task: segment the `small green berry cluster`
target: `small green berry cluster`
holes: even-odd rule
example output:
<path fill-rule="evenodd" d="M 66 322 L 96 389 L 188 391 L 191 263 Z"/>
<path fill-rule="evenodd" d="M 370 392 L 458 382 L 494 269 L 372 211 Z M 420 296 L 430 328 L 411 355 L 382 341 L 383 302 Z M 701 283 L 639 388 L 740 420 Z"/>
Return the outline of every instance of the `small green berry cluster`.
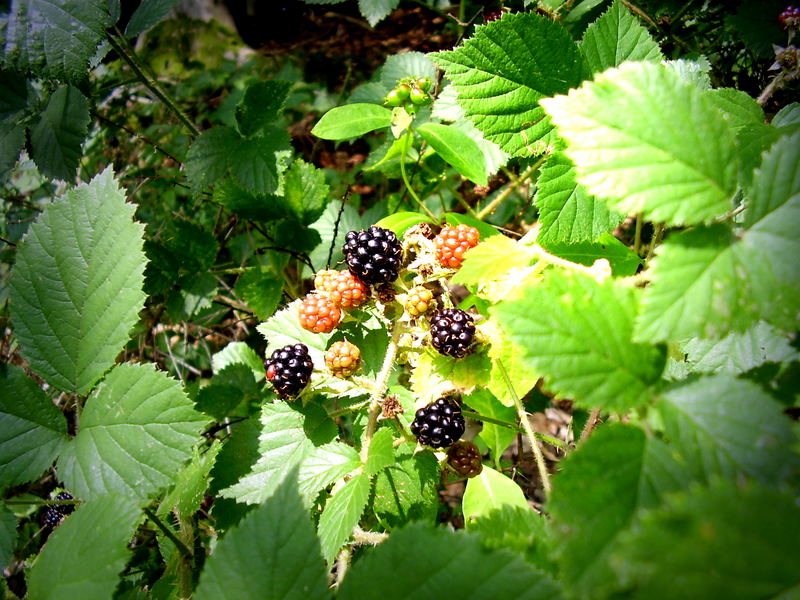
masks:
<path fill-rule="evenodd" d="M 432 100 L 429 91 L 432 87 L 432 83 L 429 77 L 407 77 L 398 81 L 398 85 L 385 96 L 384 101 L 385 105 L 391 107 L 404 107 L 409 114 L 414 114 L 419 107 L 429 104 Z"/>

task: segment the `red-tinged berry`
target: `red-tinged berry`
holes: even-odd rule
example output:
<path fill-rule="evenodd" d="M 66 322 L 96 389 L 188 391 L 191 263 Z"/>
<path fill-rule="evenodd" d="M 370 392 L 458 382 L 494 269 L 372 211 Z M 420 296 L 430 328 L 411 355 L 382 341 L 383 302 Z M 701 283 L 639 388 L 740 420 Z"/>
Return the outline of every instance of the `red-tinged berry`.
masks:
<path fill-rule="evenodd" d="M 409 291 L 404 306 L 405 311 L 412 317 L 417 317 L 427 312 L 433 305 L 433 293 L 428 289 L 422 286 L 416 286 Z"/>
<path fill-rule="evenodd" d="M 307 330 L 316 333 L 329 333 L 337 327 L 342 318 L 342 312 L 331 300 L 320 294 L 312 294 L 307 295 L 303 300 L 298 311 L 298 315 L 301 326 Z"/>
<path fill-rule="evenodd" d="M 792 6 L 787 6 L 780 14 L 778 18 L 782 28 L 787 29 L 797 29 L 800 25 L 800 8 Z"/>
<path fill-rule="evenodd" d="M 266 372 L 267 378 L 281 397 L 287 399 L 297 396 L 306 386 L 310 380 L 313 369 L 313 363 L 309 355 L 307 346 L 299 343 L 294 345 L 287 345 L 273 352 L 270 358 L 265 361 Z"/>
<path fill-rule="evenodd" d="M 412 103 L 416 105 L 422 105 L 427 104 L 430 100 L 430 96 L 424 91 L 420 88 L 415 86 L 411 88 L 410 95 L 409 97 Z"/>
<path fill-rule="evenodd" d="M 475 327 L 472 317 L 464 311 L 459 309 L 444 309 L 436 312 L 430 319 L 431 342 L 434 348 L 442 354 L 457 358 L 461 358 L 468 354 L 474 339 Z"/>
<path fill-rule="evenodd" d="M 476 445 L 470 442 L 460 441 L 451 446 L 447 451 L 448 461 L 449 465 L 458 473 L 468 478 L 474 477 L 481 473 L 482 469 L 482 457 Z"/>
<path fill-rule="evenodd" d="M 316 275 L 314 280 L 315 290 L 326 297 L 337 307 L 345 309 L 357 308 L 364 304 L 369 298 L 369 287 L 349 271 L 322 270 Z"/>
<path fill-rule="evenodd" d="M 416 411 L 415 417 L 410 426 L 411 431 L 417 438 L 420 443 L 435 448 L 442 448 L 450 446 L 462 436 L 465 430 L 465 420 L 458 406 L 446 398 L 441 398 Z"/>
<path fill-rule="evenodd" d="M 460 224 L 456 226 L 445 226 L 436 237 L 434 241 L 437 251 L 437 258 L 440 264 L 445 267 L 456 269 L 460 267 L 462 263 L 464 255 L 468 250 L 476 246 L 480 240 L 480 233 L 476 228 L 468 226 L 464 224 Z"/>
<path fill-rule="evenodd" d="M 374 285 L 393 281 L 398 277 L 402 256 L 402 247 L 395 234 L 391 231 L 373 225 L 367 230 L 351 231 L 346 234 L 346 240 L 342 250 L 351 273 L 367 284 Z"/>
<path fill-rule="evenodd" d="M 326 365 L 333 375 L 339 378 L 346 378 L 351 376 L 359 370 L 361 359 L 361 353 L 358 347 L 351 343 L 346 341 L 337 341 L 328 349 L 325 355 L 325 361 Z"/>

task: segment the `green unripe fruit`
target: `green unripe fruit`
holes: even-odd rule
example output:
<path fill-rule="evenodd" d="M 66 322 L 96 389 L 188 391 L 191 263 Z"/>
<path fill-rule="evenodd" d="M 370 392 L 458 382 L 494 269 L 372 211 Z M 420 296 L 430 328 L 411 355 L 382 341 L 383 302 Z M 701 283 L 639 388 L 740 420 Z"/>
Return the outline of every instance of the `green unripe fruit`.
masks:
<path fill-rule="evenodd" d="M 416 80 L 415 85 L 423 91 L 428 92 L 431 87 L 431 82 L 430 78 L 426 77 L 421 77 Z"/>
<path fill-rule="evenodd" d="M 384 102 L 387 106 L 396 107 L 401 106 L 405 100 L 399 96 L 397 89 L 391 91 L 385 96 Z"/>
<path fill-rule="evenodd" d="M 417 105 L 422 105 L 428 103 L 429 97 L 427 93 L 418 87 L 412 87 L 410 94 L 410 98 L 411 102 Z"/>
<path fill-rule="evenodd" d="M 394 91 L 396 92 L 399 98 L 403 101 L 407 100 L 410 96 L 411 88 L 408 84 L 402 84 L 397 86 Z"/>

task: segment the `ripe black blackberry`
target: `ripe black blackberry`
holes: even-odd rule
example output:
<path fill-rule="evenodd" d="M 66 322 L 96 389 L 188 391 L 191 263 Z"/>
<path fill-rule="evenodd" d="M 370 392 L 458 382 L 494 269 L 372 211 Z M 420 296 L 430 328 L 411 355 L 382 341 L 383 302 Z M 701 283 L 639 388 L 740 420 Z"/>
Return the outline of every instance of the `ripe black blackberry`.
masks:
<path fill-rule="evenodd" d="M 464 434 L 465 428 L 465 420 L 458 406 L 446 398 L 441 398 L 416 411 L 415 417 L 410 426 L 411 431 L 417 438 L 420 443 L 435 448 L 442 448 L 450 446 Z"/>
<path fill-rule="evenodd" d="M 299 394 L 309 382 L 313 369 L 313 363 L 308 353 L 308 349 L 306 345 L 298 343 L 294 345 L 287 345 L 273 352 L 270 358 L 265 361 L 266 373 L 267 378 L 282 398 L 291 398 Z"/>
<path fill-rule="evenodd" d="M 48 507 L 44 515 L 44 524 L 50 528 L 54 528 L 59 525 L 63 518 L 73 512 L 75 507 L 71 504 L 61 504 Z M 60 501 L 67 500 L 72 500 L 73 498 L 68 492 L 61 492 L 55 496 L 54 500 Z"/>
<path fill-rule="evenodd" d="M 442 354 L 458 358 L 464 357 L 470 350 L 475 334 L 475 327 L 472 317 L 464 311 L 459 309 L 444 309 L 436 312 L 430 319 L 431 336 L 432 346 Z"/>
<path fill-rule="evenodd" d="M 447 452 L 448 462 L 453 469 L 458 473 L 468 478 L 474 477 L 481 473 L 482 469 L 482 458 L 477 446 L 471 442 L 459 441 L 450 447 Z"/>
<path fill-rule="evenodd" d="M 365 283 L 375 285 L 392 281 L 397 278 L 402 258 L 402 248 L 395 234 L 388 230 L 373 225 L 367 230 L 351 231 L 346 234 L 346 241 L 343 247 L 343 252 L 350 271 Z"/>

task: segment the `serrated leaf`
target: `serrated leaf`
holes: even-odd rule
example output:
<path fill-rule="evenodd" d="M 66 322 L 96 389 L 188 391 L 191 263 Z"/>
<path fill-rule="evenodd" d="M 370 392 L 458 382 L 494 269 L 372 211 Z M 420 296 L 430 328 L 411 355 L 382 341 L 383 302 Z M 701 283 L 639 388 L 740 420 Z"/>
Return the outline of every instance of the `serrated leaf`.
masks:
<path fill-rule="evenodd" d="M 434 81 L 437 75 L 436 68 L 428 55 L 421 52 L 411 51 L 389 56 L 383 66 L 380 68 L 379 77 L 380 82 L 386 91 L 395 87 L 400 79 L 411 77 L 418 78 L 423 77 L 427 77 Z"/>
<path fill-rule="evenodd" d="M 753 598 L 791 599 L 797 596 L 800 580 L 796 566 L 800 560 L 800 515 L 794 495 L 748 483 L 744 484 L 718 479 L 707 488 L 693 487 L 689 492 L 670 497 L 665 505 L 646 514 L 617 550 L 611 562 L 625 585 L 633 588 L 630 598 L 653 600 L 681 598 L 725 598 L 731 600 L 747 600 Z"/>
<path fill-rule="evenodd" d="M 537 240 L 540 244 L 546 247 L 556 243 L 574 243 L 584 241 L 594 241 L 601 235 L 614 229 L 622 220 L 624 216 L 608 209 L 605 203 L 591 196 L 584 187 L 577 183 L 575 167 L 566 155 L 560 152 L 552 155 L 542 167 L 537 183 L 537 190 L 533 201 L 538 210 L 541 227 Z"/>
<path fill-rule="evenodd" d="M 531 368 L 530 364 L 525 358 L 524 353 L 514 341 L 505 332 L 501 324 L 495 319 L 491 319 L 481 324 L 477 327 L 488 340 L 490 344 L 488 355 L 491 361 L 491 368 L 489 380 L 485 387 L 506 407 L 512 407 L 514 403 L 514 396 L 521 398 L 533 389 L 540 377 L 539 373 Z M 509 389 L 509 380 L 514 389 Z"/>
<path fill-rule="evenodd" d="M 259 438 L 259 458 L 248 474 L 241 478 L 239 482 L 221 491 L 221 496 L 250 504 L 258 504 L 273 494 L 290 473 L 295 473 L 297 468 L 314 452 L 315 445 L 306 429 L 310 425 L 306 421 L 313 410 L 321 411 L 321 408 L 310 405 L 304 411 L 285 402 L 275 402 L 263 406 L 261 417 L 262 432 Z M 319 445 L 332 441 L 325 438 Z M 311 420 L 318 419 L 320 415 L 314 415 Z"/>
<path fill-rule="evenodd" d="M 422 214 L 414 212 L 399 212 L 388 216 L 377 222 L 376 226 L 393 231 L 398 237 L 402 237 L 406 230 L 420 223 L 427 222 L 432 222 L 431 218 Z"/>
<path fill-rule="evenodd" d="M 737 155 L 731 134 L 721 115 L 697 88 L 685 83 L 676 75 L 660 65 L 638 62 L 611 69 L 564 96 L 542 100 L 542 104 L 559 128 L 559 132 L 568 142 L 566 153 L 575 164 L 579 182 L 592 194 L 605 200 L 611 209 L 627 214 L 642 212 L 649 219 L 673 225 L 697 224 L 710 221 L 731 209 L 733 196 L 737 188 Z"/>
<path fill-rule="evenodd" d="M 18 250 L 10 284 L 11 317 L 22 352 L 35 372 L 57 389 L 85 394 L 113 363 L 128 338 L 146 298 L 142 290 L 145 259 L 142 249 L 143 226 L 132 221 L 135 207 L 127 203 L 109 167 L 89 183 L 78 186 L 47 207 L 29 230 Z"/>
<path fill-rule="evenodd" d="M 116 494 L 144 501 L 165 486 L 173 482 L 179 469 L 191 456 L 191 448 L 200 440 L 199 431 L 207 422 L 206 418 L 193 410 L 191 402 L 177 381 L 158 371 L 151 365 L 125 363 L 115 367 L 95 389 L 88 400 L 80 418 L 78 435 L 64 448 L 58 462 L 58 472 L 68 489 L 85 499 L 94 499 L 106 494 Z"/>
<path fill-rule="evenodd" d="M 734 131 L 749 125 L 763 124 L 765 119 L 764 111 L 754 99 L 744 92 L 730 88 L 708 90 L 703 95 L 722 113 L 723 117 Z"/>
<path fill-rule="evenodd" d="M 544 375 L 546 386 L 560 397 L 573 398 L 580 407 L 599 407 L 614 411 L 623 411 L 647 403 L 654 394 L 654 387 L 659 380 L 665 364 L 664 348 L 632 342 L 633 324 L 638 308 L 637 291 L 611 279 L 602 284 L 582 274 L 550 272 L 540 283 L 527 286 L 518 299 L 501 303 L 491 312 L 498 318 L 503 329 L 525 353 L 525 359 L 536 372 Z"/>
<path fill-rule="evenodd" d="M 586 67 L 576 45 L 560 24 L 534 14 L 521 13 L 507 16 L 487 25 L 476 27 L 474 36 L 451 51 L 433 53 L 432 58 L 442 68 L 458 94 L 458 102 L 465 110 L 467 116 L 486 137 L 512 156 L 527 156 L 539 154 L 556 141 L 551 122 L 538 102 L 543 98 L 566 92 L 579 85 L 586 75 Z"/>
<path fill-rule="evenodd" d="M 399 0 L 358 0 L 359 9 L 362 15 L 369 23 L 373 27 L 380 21 L 391 13 L 399 4 Z"/>
<path fill-rule="evenodd" d="M 41 172 L 48 177 L 68 181 L 74 180 L 79 161 L 82 155 L 82 145 L 86 137 L 90 121 L 88 101 L 79 90 L 71 86 L 61 86 L 52 94 L 45 109 L 30 129 L 30 138 L 32 158 Z"/>
<path fill-rule="evenodd" d="M 235 290 L 253 311 L 259 319 L 265 320 L 273 315 L 281 300 L 283 284 L 272 269 L 257 267 L 244 270 L 235 285 Z"/>
<path fill-rule="evenodd" d="M 483 152 L 476 142 L 464 132 L 454 126 L 427 122 L 415 129 L 420 135 L 439 155 L 445 161 L 455 168 L 457 172 L 466 178 L 471 180 L 479 185 L 487 185 L 487 172 Z"/>
<path fill-rule="evenodd" d="M 130 556 L 128 544 L 141 517 L 137 501 L 124 495 L 110 494 L 81 505 L 52 533 L 28 576 L 28 596 L 40 600 L 61 600 L 68 598 L 100 599 L 112 597 L 119 582 L 119 576 Z"/>
<path fill-rule="evenodd" d="M 391 126 L 392 111 L 379 105 L 363 103 L 357 103 L 336 107 L 327 112 L 313 128 L 311 133 L 322 139 L 335 140 L 344 140 L 360 136 L 375 130 Z"/>
<path fill-rule="evenodd" d="M 775 127 L 786 127 L 800 123 L 800 102 L 794 102 L 781 108 L 773 118 L 771 124 Z"/>
<path fill-rule="evenodd" d="M 267 347 L 265 351 L 265 357 L 269 357 L 275 350 L 290 344 L 302 343 L 307 346 L 314 365 L 321 369 L 324 364 L 324 353 L 334 333 L 319 334 L 308 331 L 300 326 L 297 315 L 301 300 L 296 300 L 281 310 L 274 314 L 271 318 L 257 326 L 257 330 L 267 339 Z"/>
<path fill-rule="evenodd" d="M 224 442 L 222 449 L 218 455 L 211 472 L 211 484 L 210 493 L 216 495 L 218 491 L 235 483 L 243 476 L 249 472 L 252 466 L 256 462 L 260 455 L 258 450 L 261 427 L 257 419 L 250 418 L 241 422 L 230 424 L 231 434 Z M 222 498 L 217 499 L 221 501 L 226 501 Z"/>
<path fill-rule="evenodd" d="M 708 481 L 716 475 L 733 479 L 741 473 L 774 486 L 800 467 L 800 456 L 790 450 L 796 438 L 791 429 L 791 421 L 782 413 L 782 406 L 755 384 L 747 380 L 736 379 L 727 373 L 690 382 L 666 393 L 657 405 L 667 436 L 684 458 L 689 469 L 697 479 Z"/>
<path fill-rule="evenodd" d="M 375 477 L 374 491 L 371 500 L 371 510 L 384 528 L 393 529 L 414 521 L 435 522 L 439 501 L 438 490 L 440 478 L 438 461 L 431 452 L 421 452 L 413 455 L 413 448 L 401 448 L 398 453 L 396 463 L 380 471 Z"/>
<path fill-rule="evenodd" d="M 3 390 L 0 400 L 0 486 L 4 487 L 25 483 L 38 477 L 52 464 L 67 441 L 66 419 L 35 382 L 24 373 L 19 367 L 8 365 L 0 367 L 0 386 Z"/>
<path fill-rule="evenodd" d="M 194 598 L 198 600 L 216 600 L 252 598 L 275 598 L 305 600 L 328 598 L 326 571 L 321 557 L 319 542 L 297 491 L 295 473 L 275 489 L 273 494 L 222 539 L 214 552 L 206 561 Z"/>
<path fill-rule="evenodd" d="M 222 443 L 217 440 L 201 454 L 197 448 L 193 449 L 192 460 L 182 469 L 177 474 L 174 485 L 161 502 L 157 513 L 163 516 L 175 509 L 185 520 L 191 517 L 199 508 L 204 498 L 204 494 L 209 486 L 209 474 L 215 464 L 216 457 L 222 448 Z"/>
<path fill-rule="evenodd" d="M 711 66 L 705 57 L 701 56 L 695 60 L 691 59 L 682 59 L 666 60 L 661 63 L 666 69 L 674 73 L 686 83 L 702 91 L 710 90 L 711 84 L 709 73 Z"/>
<path fill-rule="evenodd" d="M 179 0 L 143 0 L 129 20 L 125 30 L 126 37 L 134 37 L 144 32 L 157 23 L 162 19 L 178 4 Z"/>
<path fill-rule="evenodd" d="M 609 233 L 604 233 L 598 237 L 596 241 L 586 241 L 574 243 L 554 242 L 546 245 L 547 250 L 551 253 L 575 263 L 591 266 L 598 260 L 604 259 L 609 262 L 612 275 L 616 277 L 633 276 L 637 271 L 643 260 L 638 255 Z"/>
<path fill-rule="evenodd" d="M 472 478 L 468 479 L 462 502 L 462 508 L 464 515 L 465 528 L 470 529 L 473 521 L 494 511 L 507 507 L 517 507 L 530 509 L 520 486 L 506 476 L 485 465 L 484 464 L 480 474 Z"/>
<path fill-rule="evenodd" d="M 0 124 L 0 180 L 3 180 L 16 163 L 24 146 L 25 140 L 25 128 L 22 126 L 16 126 L 5 124 Z"/>
<path fill-rule="evenodd" d="M 496 235 L 486 239 L 470 250 L 464 255 L 464 261 L 450 281 L 454 284 L 460 284 L 480 287 L 495 279 L 507 274 L 510 270 L 529 265 L 533 258 L 532 252 L 512 239 L 502 235 Z"/>
<path fill-rule="evenodd" d="M 344 259 L 341 249 L 345 241 L 346 232 L 364 227 L 358 212 L 352 205 L 346 203 L 340 217 L 341 202 L 329 202 L 320 218 L 310 227 L 319 233 L 322 242 L 311 252 L 310 257 L 312 264 L 321 269 L 323 265 L 335 265 Z M 334 240 L 334 231 L 336 235 Z"/>
<path fill-rule="evenodd" d="M 307 225 L 312 223 L 320 217 L 327 203 L 330 190 L 329 186 L 325 183 L 325 176 L 324 172 L 310 164 L 298 159 L 291 166 L 287 172 L 285 179 L 284 196 L 289 208 L 300 222 Z"/>
<path fill-rule="evenodd" d="M 235 364 L 242 364 L 248 366 L 251 370 L 256 381 L 260 381 L 265 378 L 265 371 L 263 362 L 252 348 L 244 342 L 231 342 L 218 352 L 212 356 L 212 366 L 215 374 L 221 373 L 225 368 Z"/>
<path fill-rule="evenodd" d="M 485 375 L 491 364 L 485 351 L 476 351 L 460 359 L 456 359 L 433 352 L 426 352 L 419 355 L 414 362 L 411 377 L 411 388 L 421 402 L 429 403 L 449 391 L 458 390 L 463 393 L 471 393 L 476 387 L 485 385 Z"/>
<path fill-rule="evenodd" d="M 365 473 L 360 473 L 353 477 L 327 501 L 319 520 L 318 531 L 323 556 L 328 564 L 331 565 L 339 549 L 350 536 L 353 529 L 358 523 L 369 498 L 370 484 L 370 477 Z"/>
<path fill-rule="evenodd" d="M 482 545 L 479 537 L 462 531 L 454 532 L 442 528 L 434 529 L 424 524 L 415 524 L 393 533 L 389 539 L 361 558 L 352 568 L 339 589 L 338 597 L 342 600 L 392 600 L 441 597 L 445 592 L 449 597 L 475 600 L 494 598 L 514 598 L 520 600 L 541 600 L 560 597 L 559 587 L 541 572 L 510 551 L 487 551 Z"/>
<path fill-rule="evenodd" d="M 255 83 L 247 87 L 235 110 L 235 115 L 239 131 L 246 137 L 253 136 L 275 121 L 282 110 L 290 89 L 293 85 L 291 81 L 277 80 L 269 80 Z"/>
<path fill-rule="evenodd" d="M 371 477 L 387 467 L 393 465 L 395 461 L 394 449 L 393 444 L 394 438 L 392 429 L 387 427 L 383 427 L 376 432 L 370 444 L 368 456 L 364 466 L 364 470 L 367 475 Z"/>
<path fill-rule="evenodd" d="M 90 62 L 97 50 L 98 45 L 105 35 L 105 29 L 112 24 L 108 8 L 109 4 L 106 0 L 12 0 L 9 12 L 0 16 L 0 65 L 5 68 L 47 78 L 61 79 L 71 82 L 86 80 Z"/>
<path fill-rule="evenodd" d="M 495 227 L 472 216 L 465 214 L 450 212 L 442 214 L 442 217 L 447 224 L 456 226 L 462 224 L 478 229 L 481 240 L 486 240 L 493 236 L 502 235 L 500 231 Z"/>
<path fill-rule="evenodd" d="M 625 61 L 643 61 L 660 62 L 663 58 L 659 47 L 647 31 L 631 14 L 620 1 L 616 0 L 603 15 L 588 27 L 579 46 L 589 68 L 594 72 L 601 72 L 612 67 L 617 67 Z"/>
<path fill-rule="evenodd" d="M 479 535 L 484 546 L 491 550 L 500 549 L 509 549 L 523 554 L 528 562 L 550 573 L 555 574 L 555 566 L 549 558 L 547 551 L 548 538 L 547 519 L 527 506 L 523 507 L 507 505 L 499 509 L 480 516 L 471 522 L 470 531 Z"/>
<path fill-rule="evenodd" d="M 360 466 L 361 462 L 358 453 L 354 448 L 338 442 L 333 442 L 314 449 L 301 465 L 298 476 L 300 494 L 309 505 L 319 491 L 350 473 Z"/>
<path fill-rule="evenodd" d="M 5 570 L 9 563 L 13 555 L 16 544 L 17 536 L 17 520 L 13 513 L 9 510 L 4 503 L 0 503 L 0 570 Z"/>
<path fill-rule="evenodd" d="M 681 466 L 671 458 L 669 448 L 657 439 L 648 437 L 639 428 L 612 423 L 596 430 L 591 437 L 561 463 L 561 472 L 553 480 L 553 490 L 548 502 L 553 526 L 556 557 L 562 569 L 562 575 L 575 595 L 581 598 L 602 597 L 604 592 L 615 583 L 609 567 L 609 559 L 620 537 L 632 523 L 639 509 L 658 505 L 664 494 L 682 488 L 686 481 L 686 476 Z"/>

